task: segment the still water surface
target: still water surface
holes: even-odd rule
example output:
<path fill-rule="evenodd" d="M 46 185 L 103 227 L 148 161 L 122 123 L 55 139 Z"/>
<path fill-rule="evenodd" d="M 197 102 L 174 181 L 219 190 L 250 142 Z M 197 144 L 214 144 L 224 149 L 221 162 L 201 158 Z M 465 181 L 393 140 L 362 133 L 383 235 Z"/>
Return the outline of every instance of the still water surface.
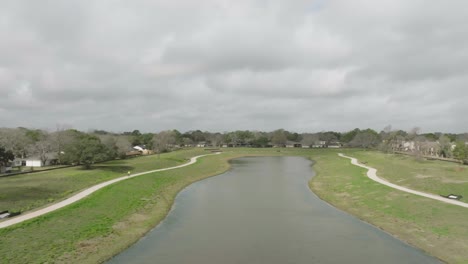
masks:
<path fill-rule="evenodd" d="M 307 183 L 313 175 L 310 161 L 299 157 L 250 157 L 233 160 L 231 170 L 221 175 L 192 184 L 178 195 L 173 209 L 162 223 L 132 247 L 112 259 L 108 263 L 227 263 L 402 263 L 439 263 L 437 260 L 383 232 L 378 229 L 332 207 L 315 196 L 308 187 Z"/>

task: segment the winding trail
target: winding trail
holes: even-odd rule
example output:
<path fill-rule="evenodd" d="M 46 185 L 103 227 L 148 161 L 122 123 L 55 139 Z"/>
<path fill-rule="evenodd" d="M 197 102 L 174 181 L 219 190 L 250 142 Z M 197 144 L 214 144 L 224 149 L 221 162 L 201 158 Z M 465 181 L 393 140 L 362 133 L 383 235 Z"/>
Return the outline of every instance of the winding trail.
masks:
<path fill-rule="evenodd" d="M 396 189 L 409 193 L 417 195 L 447 203 L 463 207 L 468 208 L 468 203 L 461 202 L 456 200 L 453 200 L 436 195 L 422 192 L 414 190 L 394 184 L 382 179 L 378 177 L 376 173 L 377 169 L 364 165 L 359 163 L 357 159 L 352 157 L 347 156 L 339 152 L 338 156 L 350 159 L 352 164 L 360 167 L 368 169 L 367 176 L 371 179 L 377 182 L 390 187 Z"/>
<path fill-rule="evenodd" d="M 164 171 L 176 169 L 188 166 L 196 163 L 197 159 L 205 156 L 214 155 L 220 154 L 222 152 L 217 152 L 213 154 L 208 154 L 196 156 L 191 158 L 189 162 L 184 164 L 172 167 L 165 168 L 148 171 L 143 172 L 121 177 L 111 180 L 97 184 L 82 191 L 62 201 L 57 203 L 35 211 L 29 212 L 7 220 L 0 222 L 0 229 L 43 215 L 61 208 L 71 204 L 82 199 L 91 194 L 111 184 L 143 175 L 151 173 Z"/>

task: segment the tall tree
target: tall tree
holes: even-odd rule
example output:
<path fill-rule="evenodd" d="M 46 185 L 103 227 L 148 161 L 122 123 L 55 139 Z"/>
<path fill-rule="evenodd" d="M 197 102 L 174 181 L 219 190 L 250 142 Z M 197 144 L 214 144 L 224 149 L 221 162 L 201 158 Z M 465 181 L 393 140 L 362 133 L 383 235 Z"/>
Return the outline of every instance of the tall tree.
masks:
<path fill-rule="evenodd" d="M 301 135 L 303 136 L 302 137 L 301 144 L 305 146 L 310 146 L 314 144 L 319 140 L 319 138 L 317 134 L 305 133 Z"/>
<path fill-rule="evenodd" d="M 15 156 L 14 156 L 12 151 L 8 150 L 7 151 L 4 147 L 0 147 L 0 168 L 3 167 L 9 162 L 14 160 Z"/>
<path fill-rule="evenodd" d="M 54 147 L 54 143 L 53 138 L 45 131 L 41 133 L 40 137 L 37 137 L 37 141 L 32 144 L 29 148 L 30 149 L 29 151 L 32 155 L 36 155 L 41 161 L 43 165 L 45 165 L 50 157 L 53 151 Z"/>
<path fill-rule="evenodd" d="M 4 146 L 6 150 L 10 150 L 16 157 L 25 158 L 27 155 L 28 149 L 30 144 L 32 144 L 32 140 L 26 135 L 27 129 L 23 128 L 4 128 L 0 130 L 0 145 Z"/>
<path fill-rule="evenodd" d="M 342 135 L 341 140 L 344 143 L 348 143 L 352 141 L 356 136 L 357 134 L 361 132 L 362 131 L 358 128 L 355 128 L 355 129 L 345 133 Z"/>
<path fill-rule="evenodd" d="M 356 134 L 354 138 L 348 144 L 352 147 L 373 148 L 379 145 L 380 141 L 380 139 L 379 134 L 375 131 L 371 129 L 365 129 L 367 130 L 360 131 Z"/>
<path fill-rule="evenodd" d="M 84 165 L 85 168 L 90 169 L 93 163 L 104 161 L 110 158 L 106 146 L 95 136 L 90 135 L 86 134 L 81 134 L 78 139 L 64 147 L 63 161 L 70 164 L 75 163 Z"/>
<path fill-rule="evenodd" d="M 441 135 L 438 140 L 438 141 L 440 145 L 440 152 L 439 154 L 443 157 L 448 158 L 452 157 L 452 150 L 451 146 L 452 146 L 450 139 L 450 138 L 444 135 Z"/>
<path fill-rule="evenodd" d="M 275 145 L 282 145 L 286 144 L 287 141 L 287 137 L 285 132 L 284 129 L 279 129 L 274 131 L 273 130 L 271 137 L 271 142 Z"/>
<path fill-rule="evenodd" d="M 168 130 L 166 131 L 162 131 L 154 135 L 153 140 L 153 148 L 156 153 L 158 153 L 158 157 L 159 159 L 161 153 L 164 152 L 168 151 L 171 146 L 175 144 L 176 140 L 176 135 L 173 130 Z"/>
<path fill-rule="evenodd" d="M 466 142 L 460 141 L 458 141 L 453 151 L 453 156 L 462 163 L 468 163 L 468 148 L 465 143 Z"/>

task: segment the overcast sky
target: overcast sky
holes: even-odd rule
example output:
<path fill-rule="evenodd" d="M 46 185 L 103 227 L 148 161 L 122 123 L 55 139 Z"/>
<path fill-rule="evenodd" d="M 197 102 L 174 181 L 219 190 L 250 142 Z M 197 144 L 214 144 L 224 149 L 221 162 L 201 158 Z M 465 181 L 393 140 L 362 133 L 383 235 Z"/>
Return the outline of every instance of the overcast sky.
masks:
<path fill-rule="evenodd" d="M 138 129 L 149 133 L 168 129 L 226 131 L 242 129 L 270 131 L 279 128 L 300 132 L 314 132 L 327 130 L 346 131 L 357 127 L 381 130 L 387 125 L 406 130 L 418 126 L 424 131 L 468 132 L 468 1 L 384 0 L 311 0 L 307 1 L 261 0 L 244 1 L 217 0 L 182 1 L 166 0 L 98 1 L 0 0 L 0 127 L 55 128 L 56 124 L 65 124 L 81 130 L 100 129 L 118 132 Z"/>

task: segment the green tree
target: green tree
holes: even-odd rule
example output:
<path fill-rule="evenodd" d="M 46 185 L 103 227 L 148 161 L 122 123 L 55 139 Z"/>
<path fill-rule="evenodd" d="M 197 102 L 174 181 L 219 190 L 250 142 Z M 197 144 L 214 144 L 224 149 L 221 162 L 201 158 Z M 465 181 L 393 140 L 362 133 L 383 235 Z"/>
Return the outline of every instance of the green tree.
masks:
<path fill-rule="evenodd" d="M 452 152 L 450 138 L 444 135 L 441 135 L 438 140 L 438 141 L 440 145 L 440 155 L 446 158 L 448 158 L 452 157 Z"/>
<path fill-rule="evenodd" d="M 302 136 L 300 134 L 293 132 L 295 133 L 289 133 L 291 132 L 286 131 L 286 135 L 287 139 L 288 140 L 296 142 L 298 142 L 302 140 Z"/>
<path fill-rule="evenodd" d="M 284 130 L 285 129 L 279 129 L 274 131 L 273 130 L 271 137 L 271 142 L 275 145 L 282 145 L 286 144 L 287 138 L 286 134 Z"/>
<path fill-rule="evenodd" d="M 255 139 L 251 142 L 252 146 L 257 147 L 266 147 L 269 143 L 269 141 L 267 137 L 265 136 L 261 136 Z"/>
<path fill-rule="evenodd" d="M 459 160 L 460 162 L 465 164 L 468 163 L 468 148 L 463 141 L 458 141 L 453 151 L 453 155 L 455 159 Z"/>
<path fill-rule="evenodd" d="M 66 146 L 62 160 L 66 163 L 70 164 L 74 163 L 83 165 L 87 169 L 91 168 L 92 164 L 97 162 L 101 162 L 111 158 L 109 154 L 108 148 L 96 137 L 91 135 L 82 134 L 79 139 L 70 144 Z"/>
<path fill-rule="evenodd" d="M 144 133 L 139 136 L 139 140 L 146 148 L 147 149 L 152 149 L 153 147 L 153 140 L 154 134 L 152 133 Z"/>
<path fill-rule="evenodd" d="M 342 142 L 347 143 L 351 142 L 354 139 L 357 134 L 361 132 L 359 128 L 355 128 L 355 129 L 345 133 L 342 135 L 341 140 Z"/>
<path fill-rule="evenodd" d="M 29 138 L 33 143 L 37 142 L 41 140 L 45 137 L 46 133 L 46 132 L 36 129 L 37 130 L 32 130 L 26 129 L 25 134 L 25 136 Z"/>
<path fill-rule="evenodd" d="M 15 157 L 14 156 L 13 152 L 9 150 L 5 150 L 5 148 L 4 147 L 0 147 L 0 167 L 1 167 L 5 166 L 8 162 L 14 160 Z"/>
<path fill-rule="evenodd" d="M 352 147 L 373 148 L 379 145 L 380 141 L 381 141 L 380 138 L 379 134 L 375 131 L 371 129 L 367 129 L 357 133 L 353 139 L 348 144 Z"/>

